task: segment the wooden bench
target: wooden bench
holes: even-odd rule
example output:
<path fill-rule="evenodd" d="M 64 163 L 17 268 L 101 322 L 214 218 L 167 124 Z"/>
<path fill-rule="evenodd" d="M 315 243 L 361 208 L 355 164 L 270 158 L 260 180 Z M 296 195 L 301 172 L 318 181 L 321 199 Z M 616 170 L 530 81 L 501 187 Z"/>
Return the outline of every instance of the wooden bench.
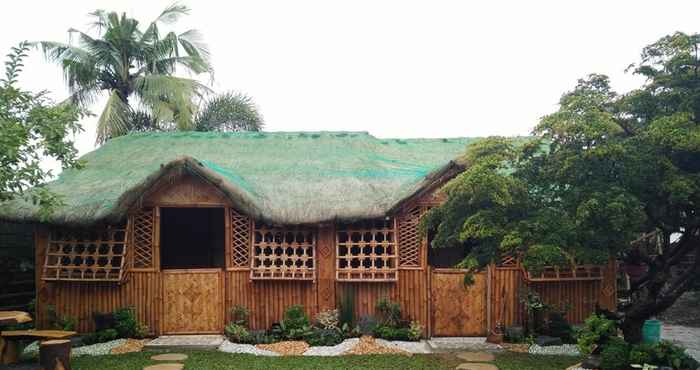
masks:
<path fill-rule="evenodd" d="M 69 338 L 77 334 L 76 332 L 72 331 L 50 330 L 13 330 L 9 331 L 0 331 L 0 364 L 4 365 L 9 364 L 16 363 L 18 359 L 18 342 L 21 340 L 36 340 L 59 339 L 64 339 Z"/>

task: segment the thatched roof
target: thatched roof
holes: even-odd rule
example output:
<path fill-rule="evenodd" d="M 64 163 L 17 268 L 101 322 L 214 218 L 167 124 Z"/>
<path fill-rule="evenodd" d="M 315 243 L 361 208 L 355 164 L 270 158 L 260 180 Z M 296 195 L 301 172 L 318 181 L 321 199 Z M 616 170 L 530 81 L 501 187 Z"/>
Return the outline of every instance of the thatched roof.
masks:
<path fill-rule="evenodd" d="M 50 216 L 48 223 L 82 225 L 123 220 L 126 213 L 157 180 L 175 169 L 186 169 L 202 177 L 221 189 L 239 209 L 259 219 L 278 224 L 299 224 L 381 217 L 432 182 L 439 175 L 454 168 L 453 159 L 457 158 L 474 139 L 465 138 L 443 139 L 379 139 L 363 132 L 202 133 L 180 132 L 176 133 L 139 133 L 113 139 L 82 158 L 87 164 L 83 170 L 67 170 L 47 186 L 62 197 L 65 204 Z M 0 206 L 0 219 L 34 222 L 39 220 L 36 206 L 16 199 Z"/>

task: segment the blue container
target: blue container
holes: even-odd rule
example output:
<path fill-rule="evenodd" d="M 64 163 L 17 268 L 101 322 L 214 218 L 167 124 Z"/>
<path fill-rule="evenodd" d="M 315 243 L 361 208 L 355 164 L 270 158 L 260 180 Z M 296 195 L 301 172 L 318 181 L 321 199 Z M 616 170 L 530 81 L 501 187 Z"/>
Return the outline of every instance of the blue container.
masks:
<path fill-rule="evenodd" d="M 644 322 L 642 330 L 643 342 L 646 343 L 657 343 L 660 341 L 662 324 L 659 320 L 648 320 Z"/>

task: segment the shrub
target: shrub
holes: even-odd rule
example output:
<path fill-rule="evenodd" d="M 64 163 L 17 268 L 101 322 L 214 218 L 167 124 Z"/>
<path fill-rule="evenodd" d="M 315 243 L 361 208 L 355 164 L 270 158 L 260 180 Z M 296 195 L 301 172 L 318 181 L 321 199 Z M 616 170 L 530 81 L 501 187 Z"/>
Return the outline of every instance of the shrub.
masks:
<path fill-rule="evenodd" d="M 309 334 L 311 328 L 308 317 L 304 311 L 303 306 L 299 305 L 290 306 L 285 312 L 283 319 L 280 325 L 283 336 L 289 339 L 301 339 Z"/>
<path fill-rule="evenodd" d="M 380 325 L 375 328 L 374 333 L 374 337 L 389 340 L 397 340 L 408 341 L 410 337 L 410 328 L 401 328 L 390 326 L 384 325 Z"/>
<path fill-rule="evenodd" d="M 571 343 L 573 338 L 572 334 L 573 332 L 571 325 L 567 321 L 563 314 L 559 312 L 554 311 L 549 313 L 548 319 L 548 335 L 554 337 L 560 338 L 566 343 Z"/>
<path fill-rule="evenodd" d="M 250 314 L 248 309 L 242 305 L 235 305 L 231 308 L 230 313 L 232 318 L 232 322 L 236 324 L 244 327 L 248 327 L 249 319 Z"/>
<path fill-rule="evenodd" d="M 137 320 L 134 307 L 117 308 L 113 313 L 114 321 L 114 328 L 120 338 L 143 338 L 146 334 L 147 328 Z"/>
<path fill-rule="evenodd" d="M 617 336 L 617 327 L 615 322 L 604 317 L 593 314 L 593 315 L 586 319 L 584 325 L 578 334 L 577 342 L 578 348 L 581 353 L 586 355 L 592 353 L 597 348 L 602 348 L 609 339 Z"/>
<path fill-rule="evenodd" d="M 630 363 L 642 365 L 646 363 L 657 366 L 668 366 L 674 369 L 697 369 L 700 363 L 685 353 L 685 349 L 665 340 L 655 344 L 643 344 L 634 346 L 630 352 Z"/>
<path fill-rule="evenodd" d="M 629 360 L 630 364 L 640 364 L 638 365 L 651 364 L 652 362 L 652 358 L 651 353 L 653 346 L 648 344 L 639 344 L 633 346 L 630 350 L 629 356 Z"/>
<path fill-rule="evenodd" d="M 55 305 L 47 305 L 47 313 L 49 324 L 52 328 L 58 330 L 71 331 L 75 331 L 78 321 L 75 317 L 69 316 L 62 316 L 58 315 Z"/>
<path fill-rule="evenodd" d="M 412 321 L 410 324 L 409 328 L 408 339 L 412 341 L 419 341 L 423 334 L 423 326 L 417 321 Z"/>
<path fill-rule="evenodd" d="M 377 321 L 374 317 L 370 316 L 363 316 L 358 320 L 358 324 L 357 326 L 361 335 L 369 335 L 373 334 L 377 326 Z"/>
<path fill-rule="evenodd" d="M 397 327 L 401 319 L 401 311 L 400 304 L 395 302 L 390 301 L 387 297 L 383 297 L 378 300 L 375 307 L 379 315 L 379 320 L 380 324 L 384 326 Z"/>
<path fill-rule="evenodd" d="M 328 310 L 319 312 L 316 317 L 316 322 L 318 326 L 324 329 L 330 329 L 339 330 L 339 312 L 336 308 L 332 310 Z"/>
<path fill-rule="evenodd" d="M 97 332 L 97 339 L 99 343 L 107 342 L 113 340 L 117 339 L 119 335 L 116 329 L 106 329 L 101 331 Z"/>
<path fill-rule="evenodd" d="M 314 346 L 333 346 L 338 344 L 342 342 L 344 338 L 341 332 L 337 329 L 328 329 L 314 328 L 304 339 L 309 345 Z"/>
<path fill-rule="evenodd" d="M 610 339 L 603 348 L 601 354 L 601 366 L 602 370 L 618 370 L 627 368 L 629 364 L 629 355 L 630 349 L 628 344 L 621 338 L 617 337 Z"/>
<path fill-rule="evenodd" d="M 238 343 L 247 343 L 251 341 L 250 334 L 244 326 L 239 324 L 235 322 L 230 322 L 225 328 L 225 333 L 227 337 L 231 342 Z"/>

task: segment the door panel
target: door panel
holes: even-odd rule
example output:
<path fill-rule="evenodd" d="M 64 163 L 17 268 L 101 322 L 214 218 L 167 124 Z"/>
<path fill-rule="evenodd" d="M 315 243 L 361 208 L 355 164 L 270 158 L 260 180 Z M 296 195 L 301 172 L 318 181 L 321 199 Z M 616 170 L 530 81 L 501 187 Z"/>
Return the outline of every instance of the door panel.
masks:
<path fill-rule="evenodd" d="M 433 321 L 433 336 L 486 336 L 486 277 L 484 273 L 474 274 L 474 284 L 466 288 L 464 284 L 464 272 L 457 270 L 435 270 L 431 278 L 432 311 Z"/>
<path fill-rule="evenodd" d="M 163 270 L 163 278 L 164 300 L 163 304 L 164 316 L 164 334 L 188 334 L 221 333 L 224 325 L 223 308 L 223 274 L 221 269 L 195 269 L 191 270 Z"/>

